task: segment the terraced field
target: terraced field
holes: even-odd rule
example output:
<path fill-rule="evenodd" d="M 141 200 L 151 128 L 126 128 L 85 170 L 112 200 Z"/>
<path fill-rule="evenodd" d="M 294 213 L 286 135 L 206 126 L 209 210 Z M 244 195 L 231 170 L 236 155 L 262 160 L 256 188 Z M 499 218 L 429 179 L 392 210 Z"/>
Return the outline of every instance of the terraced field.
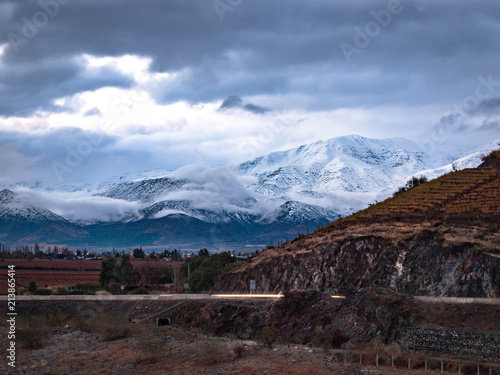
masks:
<path fill-rule="evenodd" d="M 432 181 L 423 184 L 412 189 L 398 194 L 392 198 L 374 205 L 347 218 L 337 221 L 336 224 L 355 221 L 396 219 L 413 218 L 474 219 L 498 219 L 500 212 L 500 169 L 494 168 L 480 168 L 476 169 L 467 169 L 450 173 Z"/>

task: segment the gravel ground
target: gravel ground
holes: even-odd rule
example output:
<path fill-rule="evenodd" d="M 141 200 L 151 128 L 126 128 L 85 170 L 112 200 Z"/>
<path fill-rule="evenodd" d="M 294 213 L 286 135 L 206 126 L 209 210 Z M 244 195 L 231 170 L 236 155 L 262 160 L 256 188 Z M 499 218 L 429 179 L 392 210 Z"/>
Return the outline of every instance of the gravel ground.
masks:
<path fill-rule="evenodd" d="M 112 341 L 103 341 L 103 334 L 83 332 L 65 327 L 47 337 L 43 349 L 29 350 L 17 347 L 16 369 L 11 369 L 6 362 L 0 363 L 0 372 L 8 374 L 121 374 L 201 374 L 205 375 L 228 374 L 360 374 L 404 374 L 409 372 L 386 369 L 362 369 L 355 365 L 345 365 L 319 351 L 293 347 L 265 348 L 257 346 L 246 346 L 239 343 L 216 339 L 211 340 L 186 338 L 177 338 L 159 333 L 133 333 L 128 337 Z M 242 347 L 242 355 L 238 359 L 234 349 L 237 345 Z M 2 337 L 6 337 L 6 330 L 3 326 L 1 330 Z M 3 339 L 1 347 L 6 347 L 7 342 Z"/>

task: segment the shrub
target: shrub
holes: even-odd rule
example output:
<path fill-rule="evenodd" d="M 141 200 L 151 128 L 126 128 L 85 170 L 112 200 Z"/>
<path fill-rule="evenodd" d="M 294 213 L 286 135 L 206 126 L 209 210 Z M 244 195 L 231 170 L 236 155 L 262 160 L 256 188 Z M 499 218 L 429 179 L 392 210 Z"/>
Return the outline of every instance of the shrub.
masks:
<path fill-rule="evenodd" d="M 129 327 L 122 325 L 110 325 L 105 328 L 102 340 L 105 341 L 113 341 L 128 337 L 131 335 L 131 331 Z"/>
<path fill-rule="evenodd" d="M 496 233 L 498 230 L 498 226 L 496 224 L 492 224 L 488 227 L 488 231 L 492 233 Z"/>
<path fill-rule="evenodd" d="M 260 338 L 264 345 L 268 346 L 266 347 L 272 348 L 272 346 L 274 342 L 276 334 L 276 329 L 272 326 L 267 326 L 262 330 Z"/>
<path fill-rule="evenodd" d="M 37 285 L 36 281 L 32 280 L 30 282 L 29 280 L 28 289 L 27 287 L 28 292 L 32 293 L 36 291 L 37 289 Z"/>
<path fill-rule="evenodd" d="M 183 317 L 183 322 L 187 325 L 191 324 L 194 318 L 194 313 L 190 311 L 188 311 Z"/>
<path fill-rule="evenodd" d="M 32 293 L 35 295 L 50 295 L 52 294 L 52 290 L 48 289 L 37 289 Z"/>
<path fill-rule="evenodd" d="M 141 353 L 140 357 L 138 359 L 141 361 L 147 361 L 152 363 L 155 362 L 164 356 L 165 352 L 165 345 L 162 339 L 156 335 L 150 336 L 151 335 L 141 336 L 139 339 L 138 343 Z"/>
<path fill-rule="evenodd" d="M 47 328 L 45 324 L 45 319 L 40 316 L 31 316 L 23 320 L 21 320 L 16 332 L 16 337 L 25 349 L 41 349 L 44 345 L 44 339 L 47 333 Z"/>
<path fill-rule="evenodd" d="M 238 344 L 240 345 L 236 345 L 233 349 L 234 354 L 235 354 L 238 359 L 242 357 L 243 357 L 246 352 L 246 349 L 244 345 Z"/>
<path fill-rule="evenodd" d="M 212 365 L 217 364 L 223 362 L 228 353 L 227 352 L 227 347 L 223 344 L 214 340 L 210 340 L 200 345 L 198 355 L 198 359 L 201 364 L 208 365 Z"/>
<path fill-rule="evenodd" d="M 68 295 L 83 295 L 88 294 L 85 291 L 81 290 L 72 290 L 67 292 Z"/>
<path fill-rule="evenodd" d="M 75 289 L 90 292 L 95 292 L 99 290 L 100 289 L 100 285 L 99 284 L 85 283 L 79 283 L 75 285 Z"/>
<path fill-rule="evenodd" d="M 130 294 L 136 295 L 145 294 L 149 294 L 149 291 L 143 286 L 141 286 L 131 291 Z"/>

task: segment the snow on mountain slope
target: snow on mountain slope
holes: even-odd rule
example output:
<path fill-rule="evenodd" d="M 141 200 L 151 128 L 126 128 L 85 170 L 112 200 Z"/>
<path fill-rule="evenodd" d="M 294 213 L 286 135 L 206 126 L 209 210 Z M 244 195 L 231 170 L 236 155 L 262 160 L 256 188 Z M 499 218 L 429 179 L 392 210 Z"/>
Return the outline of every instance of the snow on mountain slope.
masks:
<path fill-rule="evenodd" d="M 341 217 L 338 212 L 318 206 L 310 205 L 294 201 L 288 201 L 283 204 L 263 217 L 260 221 L 262 223 L 271 223 L 276 222 L 294 224 L 307 222 L 311 222 L 317 220 L 322 220 L 333 221 Z"/>
<path fill-rule="evenodd" d="M 97 185 L 67 186 L 45 190 L 43 194 L 34 195 L 24 204 L 19 201 L 0 213 L 0 215 L 11 215 L 16 209 L 18 215 L 42 219 L 49 217 L 53 220 L 62 218 L 45 209 L 49 209 L 80 225 L 94 225 L 104 222 L 129 222 L 144 219 L 156 219 L 181 213 L 209 223 L 224 223 L 231 221 L 242 223 L 255 222 L 269 222 L 273 220 L 310 220 L 316 216 L 326 220 L 332 220 L 367 206 L 371 202 L 385 198 L 412 176 L 425 174 L 429 178 L 436 178 L 452 169 L 452 160 L 457 168 L 474 167 L 480 164 L 480 157 L 497 145 L 488 145 L 464 157 L 463 150 L 448 145 L 438 152 L 430 151 L 420 144 L 404 138 L 384 139 L 371 139 L 353 135 L 320 141 L 285 151 L 275 152 L 241 164 L 235 167 L 209 167 L 201 165 L 186 166 L 175 171 L 155 170 L 110 178 Z M 58 192 L 71 191 L 71 195 L 62 200 L 58 200 Z M 14 199 L 7 193 L 3 192 L 3 201 L 9 202 Z M 46 202 L 35 209 L 37 199 Z"/>
<path fill-rule="evenodd" d="M 437 158 L 428 154 L 416 143 L 405 138 L 383 139 L 371 139 L 353 135 L 318 142 L 286 151 L 272 153 L 244 163 L 239 166 L 238 172 L 243 175 L 251 175 L 258 178 L 258 183 L 251 186 L 256 191 L 269 197 L 286 194 L 292 192 L 310 196 L 315 193 L 321 195 L 344 192 L 372 192 L 379 191 L 419 171 L 439 167 L 436 160 L 454 160 L 456 155 L 441 155 Z"/>
<path fill-rule="evenodd" d="M 6 221 L 21 222 L 67 222 L 67 220 L 60 216 L 55 214 L 49 210 L 32 206 L 23 201 L 22 197 L 7 189 L 0 191 L 0 218 Z"/>
<path fill-rule="evenodd" d="M 241 223 L 251 223 L 256 222 L 259 218 L 259 216 L 242 210 L 238 211 L 212 210 L 196 208 L 194 202 L 187 200 L 171 200 L 158 202 L 142 210 L 141 212 L 145 219 L 156 219 L 165 217 L 170 215 L 182 213 L 187 215 L 209 223 L 222 223 L 231 221 Z"/>
<path fill-rule="evenodd" d="M 159 177 L 161 178 L 143 179 L 141 180 L 125 181 L 109 184 L 103 192 L 98 195 L 116 199 L 122 199 L 130 201 L 138 201 L 144 203 L 154 203 L 158 197 L 172 191 L 176 191 L 179 190 L 189 182 L 185 179 L 179 180 L 172 179 L 168 177 Z M 102 186 L 100 186 L 96 189 L 103 190 Z"/>
<path fill-rule="evenodd" d="M 495 141 L 486 145 L 476 148 L 466 155 L 462 157 L 455 159 L 448 164 L 438 167 L 438 168 L 422 170 L 408 176 L 403 180 L 388 186 L 384 191 L 385 192 L 391 193 L 399 187 L 404 185 L 407 181 L 414 177 L 419 177 L 424 176 L 431 180 L 439 177 L 454 170 L 459 170 L 478 167 L 482 162 L 482 157 L 490 153 L 494 150 L 499 148 L 500 144 L 500 141 Z"/>

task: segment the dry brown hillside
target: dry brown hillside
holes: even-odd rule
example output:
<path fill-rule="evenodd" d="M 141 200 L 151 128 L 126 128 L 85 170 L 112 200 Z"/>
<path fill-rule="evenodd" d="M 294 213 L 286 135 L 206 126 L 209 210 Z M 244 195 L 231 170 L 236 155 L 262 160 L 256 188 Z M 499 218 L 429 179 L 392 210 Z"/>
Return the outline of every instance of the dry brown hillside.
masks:
<path fill-rule="evenodd" d="M 500 149 L 483 158 L 484 163 L 476 169 L 468 169 L 452 172 L 434 180 L 423 184 L 405 192 L 397 194 L 392 198 L 386 200 L 348 217 L 331 224 L 332 227 L 349 222 L 378 222 L 382 220 L 407 220 L 440 219 L 465 222 L 490 221 L 494 224 L 498 222 L 500 215 Z"/>
<path fill-rule="evenodd" d="M 380 285 L 414 295 L 430 295 L 475 297 L 500 297 L 500 169 L 496 167 L 500 151 L 484 157 L 484 163 L 478 168 L 453 172 L 404 192 L 346 218 L 337 221 L 307 236 L 303 236 L 262 252 L 247 262 L 236 267 L 221 278 L 216 288 L 227 291 L 247 291 L 249 279 L 257 280 L 258 290 L 275 292 L 293 289 L 318 290 L 342 294 L 352 292 L 373 285 Z"/>

